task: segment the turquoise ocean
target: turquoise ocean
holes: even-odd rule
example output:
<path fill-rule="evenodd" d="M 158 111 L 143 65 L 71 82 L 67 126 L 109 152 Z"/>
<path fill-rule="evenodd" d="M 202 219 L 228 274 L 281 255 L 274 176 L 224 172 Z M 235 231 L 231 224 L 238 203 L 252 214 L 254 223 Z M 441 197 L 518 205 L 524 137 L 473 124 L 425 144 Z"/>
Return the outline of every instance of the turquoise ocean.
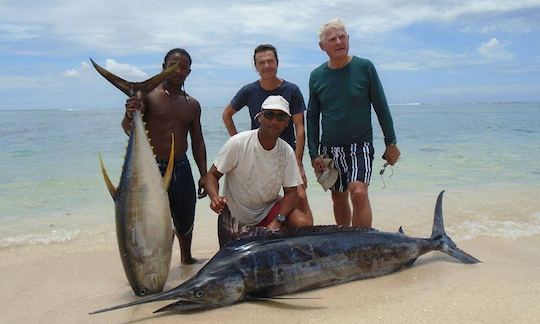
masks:
<path fill-rule="evenodd" d="M 117 182 L 120 174 L 127 138 L 120 126 L 123 109 L 93 110 L 37 110 L 0 110 L 0 248 L 34 244 L 45 244 L 69 242 L 83 235 L 109 235 L 113 231 L 114 213 L 112 200 L 104 184 L 98 162 L 98 152 L 102 156 L 113 182 Z M 504 197 L 493 195 L 482 198 L 481 205 L 495 200 L 508 199 L 510 205 L 526 193 L 534 196 L 540 192 L 540 103 L 498 103 L 494 104 L 432 104 L 392 105 L 391 109 L 402 157 L 395 167 L 387 168 L 382 178 L 379 172 L 384 162 L 380 157 L 384 150 L 382 136 L 375 115 L 373 119 L 376 157 L 370 191 L 370 197 L 394 197 L 406 194 L 408 198 L 429 193 L 434 199 L 440 190 L 474 193 L 482 188 L 491 188 L 490 192 L 497 192 L 497 188 L 503 189 Z M 489 211 L 477 219 L 462 219 L 461 223 L 470 237 L 496 232 L 515 237 L 540 234 L 540 210 L 533 210 L 516 220 L 510 212 L 491 220 Z M 209 165 L 228 137 L 221 118 L 222 108 L 203 107 L 202 123 Z M 329 195 L 316 185 L 306 150 L 304 163 L 309 184 L 308 196 L 311 202 L 324 201 Z M 246 130 L 250 127 L 247 108 L 234 116 L 238 130 Z M 198 172 L 189 151 L 195 178 L 198 179 Z M 208 206 L 208 199 L 202 199 L 196 208 Z M 320 204 L 315 203 L 311 205 L 316 215 Z M 316 217 L 315 223 L 322 223 Z"/>

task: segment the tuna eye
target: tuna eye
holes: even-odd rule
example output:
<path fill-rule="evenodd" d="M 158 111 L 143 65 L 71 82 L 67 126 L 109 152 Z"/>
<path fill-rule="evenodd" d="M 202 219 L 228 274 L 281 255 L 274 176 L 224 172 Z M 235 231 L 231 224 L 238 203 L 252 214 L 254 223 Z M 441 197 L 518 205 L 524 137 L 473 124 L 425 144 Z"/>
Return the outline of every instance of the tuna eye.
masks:
<path fill-rule="evenodd" d="M 194 294 L 196 296 L 194 297 L 200 298 L 204 295 L 204 291 L 202 290 L 196 290 Z"/>

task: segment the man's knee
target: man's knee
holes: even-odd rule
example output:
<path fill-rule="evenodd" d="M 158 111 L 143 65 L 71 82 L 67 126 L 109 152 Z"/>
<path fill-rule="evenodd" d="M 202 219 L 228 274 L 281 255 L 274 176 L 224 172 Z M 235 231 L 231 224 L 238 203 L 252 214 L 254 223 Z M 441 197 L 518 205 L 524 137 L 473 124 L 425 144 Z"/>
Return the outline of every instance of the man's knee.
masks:
<path fill-rule="evenodd" d="M 305 188 L 303 186 L 299 186 L 297 190 L 298 200 L 298 201 L 305 200 L 307 199 L 306 192 Z"/>
<path fill-rule="evenodd" d="M 362 182 L 352 182 L 349 186 L 349 191 L 351 196 L 351 200 L 354 202 L 355 201 L 359 202 L 364 201 L 368 199 L 368 185 Z"/>
<path fill-rule="evenodd" d="M 332 200 L 334 204 L 334 205 L 347 204 L 348 202 L 348 192 L 344 192 L 332 191 Z"/>
<path fill-rule="evenodd" d="M 297 209 L 294 209 L 289 215 L 287 221 L 287 226 L 294 227 L 298 227 L 313 226 L 313 220 L 311 216 Z"/>

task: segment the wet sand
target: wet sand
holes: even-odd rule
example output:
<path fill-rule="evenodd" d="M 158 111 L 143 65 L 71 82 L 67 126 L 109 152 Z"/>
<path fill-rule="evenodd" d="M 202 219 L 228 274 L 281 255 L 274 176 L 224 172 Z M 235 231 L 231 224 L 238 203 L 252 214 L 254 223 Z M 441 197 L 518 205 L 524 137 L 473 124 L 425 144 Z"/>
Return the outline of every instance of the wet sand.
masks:
<path fill-rule="evenodd" d="M 111 233 L 91 236 L 82 235 L 72 242 L 56 244 L 10 247 L 0 249 L 1 290 L 0 295 L 0 323 L 9 323 L 248 323 L 417 323 L 421 322 L 432 323 L 532 323 L 540 319 L 540 306 L 537 299 L 540 294 L 540 235 L 522 235 L 518 239 L 481 235 L 471 239 L 457 241 L 458 246 L 484 262 L 476 265 L 465 265 L 440 252 L 431 252 L 421 257 L 412 267 L 387 276 L 353 282 L 294 295 L 309 298 L 262 302 L 247 302 L 207 311 L 185 314 L 155 314 L 151 312 L 171 302 L 164 301 L 88 316 L 89 311 L 135 300 L 124 274 L 118 254 L 115 236 L 111 228 Z M 215 217 L 205 204 L 199 206 L 193 249 L 194 256 L 203 259 L 202 263 L 191 266 L 180 266 L 178 246 L 175 241 L 171 269 L 166 288 L 172 288 L 196 273 L 217 250 L 217 240 L 215 232 Z M 374 208 L 374 213 L 383 214 L 400 211 L 400 220 L 381 217 L 382 221 L 404 224 L 407 234 L 426 237 L 431 229 L 434 195 L 419 204 L 423 226 L 408 232 L 406 225 L 417 222 L 416 209 L 408 210 L 399 204 Z M 458 191 L 452 195 L 445 207 L 445 221 L 461 210 L 474 210 L 473 197 L 465 200 Z M 526 198 L 529 205 L 516 212 L 516 219 L 529 216 L 540 209 L 531 192 Z M 512 207 L 500 199 L 487 207 L 490 214 L 503 213 Z M 372 198 L 373 206 L 383 206 L 389 197 Z M 453 233 L 460 228 L 451 221 L 449 226 Z M 331 222 L 330 218 L 322 219 L 316 213 L 319 223 Z"/>

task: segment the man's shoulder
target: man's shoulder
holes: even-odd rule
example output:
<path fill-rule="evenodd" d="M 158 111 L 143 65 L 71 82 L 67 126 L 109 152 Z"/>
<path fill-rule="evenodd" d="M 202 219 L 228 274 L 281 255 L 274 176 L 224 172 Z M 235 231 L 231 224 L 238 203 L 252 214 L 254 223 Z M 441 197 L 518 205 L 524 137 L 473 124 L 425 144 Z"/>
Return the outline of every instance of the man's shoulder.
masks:
<path fill-rule="evenodd" d="M 194 97 L 189 95 L 190 94 L 185 93 L 185 94 L 184 98 L 189 106 L 196 109 L 200 109 L 200 104 L 198 100 Z M 181 97 L 180 100 L 182 100 Z"/>
<path fill-rule="evenodd" d="M 281 87 L 281 88 L 285 89 L 289 89 L 293 92 L 299 91 L 301 89 L 296 84 L 289 81 L 283 79 L 283 81 Z"/>
<path fill-rule="evenodd" d="M 353 56 L 351 62 L 352 63 L 359 66 L 373 66 L 373 64 L 369 59 L 363 58 L 357 56 Z"/>
<path fill-rule="evenodd" d="M 255 90 L 259 88 L 260 87 L 259 82 L 258 80 L 247 84 L 246 84 L 240 88 L 239 92 L 250 92 Z"/>
<path fill-rule="evenodd" d="M 317 74 L 319 74 L 323 72 L 327 69 L 328 61 L 325 61 L 325 62 L 321 64 L 314 69 L 313 69 L 311 73 L 312 75 Z"/>
<path fill-rule="evenodd" d="M 326 61 L 314 69 L 312 71 L 310 75 L 310 81 L 313 81 L 321 79 L 321 78 L 324 79 L 326 74 L 329 70 L 327 65 L 328 63 L 328 61 Z"/>
<path fill-rule="evenodd" d="M 243 143 L 248 141 L 254 136 L 257 131 L 257 129 L 253 129 L 255 130 L 249 130 L 240 132 L 232 136 L 229 140 L 229 141 L 237 143 Z"/>

